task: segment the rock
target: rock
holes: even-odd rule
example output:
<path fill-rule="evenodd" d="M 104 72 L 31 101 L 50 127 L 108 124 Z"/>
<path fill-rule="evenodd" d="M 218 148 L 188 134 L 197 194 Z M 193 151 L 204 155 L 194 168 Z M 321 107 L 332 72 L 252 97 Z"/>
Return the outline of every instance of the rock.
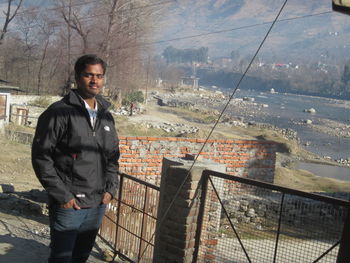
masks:
<path fill-rule="evenodd" d="M 304 112 L 311 113 L 316 113 L 316 110 L 313 108 L 309 108 L 311 109 L 304 109 Z"/>
<path fill-rule="evenodd" d="M 307 124 L 312 124 L 312 120 L 308 119 L 303 122 Z"/>
<path fill-rule="evenodd" d="M 0 192 L 5 193 L 14 193 L 15 191 L 15 189 L 13 185 L 11 184 L 1 184 L 0 191 Z"/>
<path fill-rule="evenodd" d="M 247 97 L 243 97 L 243 101 L 245 101 L 254 102 L 255 100 L 255 98 Z"/>
<path fill-rule="evenodd" d="M 106 249 L 104 250 L 103 251 L 103 260 L 107 262 L 112 262 L 114 258 L 114 253 L 111 251 L 107 249 Z"/>
<path fill-rule="evenodd" d="M 0 200 L 5 200 L 11 198 L 11 196 L 5 193 L 0 193 Z"/>
<path fill-rule="evenodd" d="M 253 208 L 252 208 L 248 209 L 248 211 L 246 212 L 246 216 L 249 217 L 255 217 L 256 216 L 255 211 Z"/>

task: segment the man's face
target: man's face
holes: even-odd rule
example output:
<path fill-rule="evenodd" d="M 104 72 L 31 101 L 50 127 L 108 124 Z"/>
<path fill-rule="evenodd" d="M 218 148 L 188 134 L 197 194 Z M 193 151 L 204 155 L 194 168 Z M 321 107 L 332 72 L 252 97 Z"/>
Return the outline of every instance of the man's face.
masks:
<path fill-rule="evenodd" d="M 101 64 L 97 64 L 91 65 L 87 64 L 85 70 L 83 70 L 80 76 L 77 76 L 77 88 L 80 94 L 84 99 L 91 98 L 95 97 L 98 93 L 99 94 L 103 86 L 104 82 L 104 73 Z"/>

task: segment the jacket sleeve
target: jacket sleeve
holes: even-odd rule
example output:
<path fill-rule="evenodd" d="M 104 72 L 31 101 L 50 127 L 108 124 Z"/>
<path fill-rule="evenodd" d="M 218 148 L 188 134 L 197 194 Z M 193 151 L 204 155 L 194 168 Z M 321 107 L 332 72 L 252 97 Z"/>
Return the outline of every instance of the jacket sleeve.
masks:
<path fill-rule="evenodd" d="M 48 195 L 60 204 L 64 204 L 74 198 L 74 195 L 68 191 L 64 183 L 57 173 L 54 163 L 54 156 L 53 156 L 55 148 L 65 131 L 65 124 L 63 116 L 60 116 L 60 110 L 48 109 L 40 116 L 38 122 L 32 146 L 32 164 L 36 175 L 42 185 L 48 193 Z"/>
<path fill-rule="evenodd" d="M 113 196 L 115 196 L 119 181 L 118 176 L 119 165 L 118 162 L 120 156 L 119 145 L 119 140 L 117 135 L 115 132 L 113 145 L 114 145 L 113 149 L 108 156 L 106 161 L 107 161 L 105 173 L 106 179 L 105 192 L 109 192 Z M 114 121 L 113 124 L 114 126 Z"/>

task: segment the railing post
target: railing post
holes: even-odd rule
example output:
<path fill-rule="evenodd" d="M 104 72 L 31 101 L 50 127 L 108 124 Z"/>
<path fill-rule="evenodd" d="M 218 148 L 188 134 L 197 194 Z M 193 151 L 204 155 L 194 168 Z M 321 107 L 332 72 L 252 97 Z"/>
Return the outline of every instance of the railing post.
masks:
<path fill-rule="evenodd" d="M 141 228 L 141 234 L 139 246 L 138 258 L 138 262 L 140 262 L 141 258 L 141 257 L 144 253 L 144 250 L 146 246 L 144 245 L 146 238 L 148 216 L 145 216 L 148 214 L 149 198 L 149 193 L 147 185 L 145 188 L 144 202 L 143 206 L 143 210 Z"/>
<path fill-rule="evenodd" d="M 225 166 L 206 162 L 198 161 L 194 166 L 193 160 L 179 159 L 170 159 L 164 158 L 163 162 L 160 192 L 160 196 L 155 237 L 155 244 L 153 260 L 154 263 L 173 262 L 193 262 L 196 240 L 199 245 L 198 239 L 199 231 L 197 227 L 199 211 L 201 206 L 201 180 L 203 171 L 209 167 L 215 168 L 224 171 Z M 199 251 L 199 258 L 201 255 Z"/>
<path fill-rule="evenodd" d="M 116 252 L 117 250 L 117 246 L 119 234 L 118 232 L 119 226 L 119 221 L 121 214 L 121 210 L 120 212 L 121 206 L 122 190 L 123 190 L 124 176 L 123 174 L 120 174 L 119 188 L 118 197 L 117 215 L 116 228 L 115 241 L 114 248 Z"/>
<path fill-rule="evenodd" d="M 345 219 L 344 226 L 342 236 L 340 243 L 340 245 L 337 259 L 337 263 L 349 263 L 350 261 L 350 251 L 349 247 L 350 241 L 350 208 L 348 208 L 346 220 Z"/>
<path fill-rule="evenodd" d="M 193 261 L 191 262 L 197 262 L 200 244 L 201 233 L 203 222 L 205 207 L 208 185 L 208 180 L 209 176 L 202 173 L 202 177 L 200 182 L 201 186 L 200 207 L 199 208 L 197 223 L 197 229 L 195 239 L 195 250 L 193 256 Z"/>

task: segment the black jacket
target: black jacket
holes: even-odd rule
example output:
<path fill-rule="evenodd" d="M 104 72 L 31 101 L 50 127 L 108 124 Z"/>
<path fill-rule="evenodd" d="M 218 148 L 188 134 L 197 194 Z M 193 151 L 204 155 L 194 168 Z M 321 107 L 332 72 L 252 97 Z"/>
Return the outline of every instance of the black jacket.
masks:
<path fill-rule="evenodd" d="M 110 104 L 100 96 L 96 97 L 98 104 L 98 112 L 94 129 L 90 122 L 90 118 L 83 101 L 77 94 L 76 91 L 72 91 L 58 102 L 52 104 L 39 118 L 32 147 L 32 162 L 36 175 L 48 193 L 50 198 L 50 202 L 58 204 L 63 204 L 75 198 L 81 207 L 94 207 L 101 203 L 104 192 L 109 192 L 114 196 L 118 182 L 117 176 L 119 153 L 118 140 L 113 117 L 107 110 Z"/>

